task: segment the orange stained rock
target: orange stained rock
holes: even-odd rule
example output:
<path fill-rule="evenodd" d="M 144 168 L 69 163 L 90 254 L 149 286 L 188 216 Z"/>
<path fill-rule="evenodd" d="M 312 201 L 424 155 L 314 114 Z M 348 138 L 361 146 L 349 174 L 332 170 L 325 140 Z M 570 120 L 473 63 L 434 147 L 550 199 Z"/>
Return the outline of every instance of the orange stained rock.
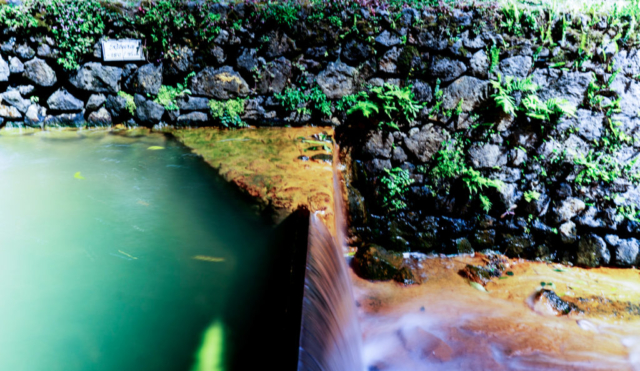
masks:
<path fill-rule="evenodd" d="M 314 155 L 330 155 L 330 153 L 317 144 L 318 140 L 312 135 L 323 133 L 333 136 L 333 129 L 329 127 L 302 127 L 300 128 L 250 128 L 239 130 L 227 130 L 212 128 L 186 129 L 172 130 L 171 133 L 180 141 L 191 149 L 219 172 L 222 177 L 257 199 L 263 207 L 271 207 L 280 213 L 279 218 L 284 217 L 300 206 L 307 206 L 311 212 L 319 211 L 322 219 L 330 230 L 334 230 L 333 172 L 331 163 L 312 159 Z M 330 142 L 325 142 L 330 151 L 334 146 Z M 307 156 L 308 160 L 301 160 L 301 156 Z"/>

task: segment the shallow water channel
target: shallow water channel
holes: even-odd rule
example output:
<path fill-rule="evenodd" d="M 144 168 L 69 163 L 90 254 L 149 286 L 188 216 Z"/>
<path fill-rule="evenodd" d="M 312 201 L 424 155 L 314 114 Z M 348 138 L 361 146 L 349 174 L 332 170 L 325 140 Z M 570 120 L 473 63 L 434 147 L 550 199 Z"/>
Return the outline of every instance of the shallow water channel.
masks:
<path fill-rule="evenodd" d="M 2 131 L 0 135 L 0 362 L 0 370 L 155 370 L 201 370 L 222 370 L 232 363 L 233 354 L 241 353 L 254 328 L 249 318 L 254 318 L 259 296 L 269 281 L 270 244 L 277 238 L 275 229 L 232 189 L 221 181 L 213 170 L 184 146 L 160 134 L 96 131 L 24 132 Z"/>

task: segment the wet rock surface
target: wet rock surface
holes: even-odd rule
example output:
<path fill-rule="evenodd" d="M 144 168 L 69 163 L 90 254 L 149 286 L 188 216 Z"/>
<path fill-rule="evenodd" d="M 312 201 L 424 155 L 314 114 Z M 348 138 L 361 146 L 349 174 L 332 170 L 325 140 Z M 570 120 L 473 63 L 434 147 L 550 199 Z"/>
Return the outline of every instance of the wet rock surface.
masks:
<path fill-rule="evenodd" d="M 48 100 L 47 99 L 47 104 L 50 110 L 59 111 L 81 111 L 84 107 L 84 102 L 78 99 L 65 90 L 60 89 L 50 96 Z"/>
<path fill-rule="evenodd" d="M 122 74 L 122 69 L 111 66 L 105 66 L 99 63 L 92 62 L 84 64 L 69 80 L 70 83 L 77 88 L 83 90 L 100 93 L 117 93 L 120 89 L 120 81 Z"/>
<path fill-rule="evenodd" d="M 129 78 L 127 82 L 127 88 L 136 93 L 145 95 L 148 94 L 157 95 L 162 84 L 163 80 L 163 69 L 162 65 L 146 64 L 136 69 L 136 70 Z"/>
<path fill-rule="evenodd" d="M 36 58 L 29 61 L 24 64 L 24 71 L 23 76 L 35 84 L 41 86 L 49 87 L 55 85 L 57 81 L 57 77 L 55 71 L 43 60 Z M 2 67 L 0 64 L 0 72 Z"/>
<path fill-rule="evenodd" d="M 325 95 L 330 99 L 338 99 L 355 92 L 356 84 L 356 80 L 358 73 L 356 69 L 343 63 L 332 63 L 334 62 L 328 64 L 327 68 L 318 75 L 317 82 Z"/>
<path fill-rule="evenodd" d="M 563 300 L 552 290 L 542 289 L 534 297 L 535 304 L 534 305 L 535 310 L 545 314 L 554 314 L 558 316 L 571 314 L 579 311 L 578 307 L 573 304 Z"/>

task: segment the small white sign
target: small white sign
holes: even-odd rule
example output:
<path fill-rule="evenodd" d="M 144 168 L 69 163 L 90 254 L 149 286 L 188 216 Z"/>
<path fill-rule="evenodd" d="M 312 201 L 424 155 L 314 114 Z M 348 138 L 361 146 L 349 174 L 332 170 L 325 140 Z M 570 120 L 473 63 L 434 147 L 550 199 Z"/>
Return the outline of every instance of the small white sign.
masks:
<path fill-rule="evenodd" d="M 103 61 L 133 61 L 144 60 L 141 40 L 133 39 L 121 39 L 119 40 L 108 40 L 102 41 Z"/>

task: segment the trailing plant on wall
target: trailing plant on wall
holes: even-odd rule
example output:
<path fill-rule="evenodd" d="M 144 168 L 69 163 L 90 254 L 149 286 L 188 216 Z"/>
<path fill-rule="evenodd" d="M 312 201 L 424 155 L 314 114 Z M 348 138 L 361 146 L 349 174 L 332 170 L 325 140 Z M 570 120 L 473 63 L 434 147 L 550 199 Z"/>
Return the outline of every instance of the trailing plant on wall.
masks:
<path fill-rule="evenodd" d="M 93 52 L 93 47 L 101 36 L 104 34 L 105 24 L 105 19 L 107 12 L 100 3 L 89 1 L 57 0 L 51 0 L 45 7 L 48 17 L 52 18 L 54 26 L 51 28 L 51 32 L 54 36 L 57 45 L 64 55 L 57 62 L 67 69 L 74 70 L 78 68 L 80 59 L 85 55 Z"/>
<path fill-rule="evenodd" d="M 33 15 L 36 4 L 34 1 L 25 1 L 22 6 L 8 6 L 10 5 L 0 6 L 0 25 L 7 27 L 14 31 L 21 31 L 26 32 L 39 26 L 43 21 L 42 17 L 37 18 Z"/>
<path fill-rule="evenodd" d="M 142 29 L 144 34 L 149 38 L 150 43 L 160 45 L 162 50 L 167 50 L 172 44 L 176 42 L 181 32 L 193 30 L 197 25 L 195 15 L 189 12 L 186 2 L 167 0 L 161 0 L 151 3 L 146 6 L 141 6 L 136 17 L 136 23 Z"/>

